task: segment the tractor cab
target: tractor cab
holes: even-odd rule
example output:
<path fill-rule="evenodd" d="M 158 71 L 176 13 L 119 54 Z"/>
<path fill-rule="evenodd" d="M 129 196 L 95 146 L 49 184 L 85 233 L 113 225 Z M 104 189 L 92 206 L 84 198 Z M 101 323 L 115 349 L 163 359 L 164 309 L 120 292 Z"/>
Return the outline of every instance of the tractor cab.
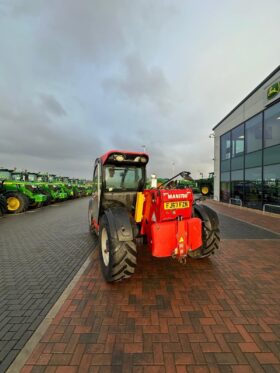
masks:
<path fill-rule="evenodd" d="M 125 207 L 130 213 L 135 208 L 137 192 L 142 191 L 144 188 L 146 180 L 146 168 L 149 158 L 147 154 L 143 153 L 138 153 L 115 151 L 113 150 L 106 153 L 95 161 L 93 177 L 93 197 L 91 202 L 90 211 L 93 223 L 96 227 L 99 226 L 100 217 L 104 212 L 106 210 L 113 207 Z"/>
<path fill-rule="evenodd" d="M 37 177 L 37 181 L 40 183 L 47 183 L 48 181 L 48 176 L 47 174 L 43 174 L 39 173 Z"/>
<path fill-rule="evenodd" d="M 38 173 L 30 172 L 28 172 L 27 175 L 27 180 L 31 182 L 38 182 Z"/>
<path fill-rule="evenodd" d="M 25 181 L 25 176 L 24 172 L 17 171 L 13 171 L 12 174 L 12 180 L 16 181 L 20 181 L 21 182 Z"/>
<path fill-rule="evenodd" d="M 9 169 L 0 168 L 0 181 L 8 180 L 12 180 L 12 174 L 13 170 Z"/>

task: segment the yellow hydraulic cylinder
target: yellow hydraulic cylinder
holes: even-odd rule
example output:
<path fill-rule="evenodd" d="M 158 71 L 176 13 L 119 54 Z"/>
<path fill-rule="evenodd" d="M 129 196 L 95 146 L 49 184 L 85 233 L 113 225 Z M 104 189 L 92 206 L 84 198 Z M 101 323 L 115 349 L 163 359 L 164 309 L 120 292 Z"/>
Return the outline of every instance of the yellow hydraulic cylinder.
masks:
<path fill-rule="evenodd" d="M 142 221 L 143 215 L 143 207 L 145 199 L 144 194 L 142 192 L 138 192 L 137 195 L 136 203 L 135 214 L 135 221 L 138 223 Z"/>

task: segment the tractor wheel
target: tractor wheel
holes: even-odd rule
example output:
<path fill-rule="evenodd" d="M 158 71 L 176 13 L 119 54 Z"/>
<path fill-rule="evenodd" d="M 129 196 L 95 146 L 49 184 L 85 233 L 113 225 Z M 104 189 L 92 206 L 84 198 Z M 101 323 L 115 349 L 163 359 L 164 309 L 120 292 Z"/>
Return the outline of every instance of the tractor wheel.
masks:
<path fill-rule="evenodd" d="M 200 248 L 188 254 L 193 258 L 198 258 L 198 259 L 207 257 L 212 254 L 214 254 L 215 250 L 219 248 L 220 237 L 219 222 L 218 217 L 215 211 L 204 205 L 194 205 L 194 216 L 200 218 L 202 221 L 202 240 L 203 244 Z"/>
<path fill-rule="evenodd" d="M 29 206 L 29 201 L 27 197 L 23 194 L 18 192 L 10 192 L 5 194 L 7 201 L 7 207 L 8 213 L 19 213 L 23 212 L 27 210 Z"/>
<path fill-rule="evenodd" d="M 52 198 L 50 193 L 46 192 L 42 193 L 47 196 L 47 200 L 44 202 L 43 201 L 43 206 L 46 206 L 51 204 L 52 202 Z"/>
<path fill-rule="evenodd" d="M 201 187 L 201 194 L 205 196 L 207 196 L 209 193 L 209 187 L 205 185 Z"/>
<path fill-rule="evenodd" d="M 107 217 L 104 215 L 101 220 L 100 224 L 99 235 L 99 254 L 103 275 L 107 282 L 112 282 L 119 281 L 123 279 L 128 278 L 134 274 L 135 268 L 137 264 L 137 258 L 136 256 L 137 252 L 135 243 L 132 241 L 121 241 L 112 238 Z"/>
<path fill-rule="evenodd" d="M 35 209 L 39 208 L 44 204 L 41 202 L 35 202 L 31 200 L 30 199 L 29 206 L 31 209 Z"/>

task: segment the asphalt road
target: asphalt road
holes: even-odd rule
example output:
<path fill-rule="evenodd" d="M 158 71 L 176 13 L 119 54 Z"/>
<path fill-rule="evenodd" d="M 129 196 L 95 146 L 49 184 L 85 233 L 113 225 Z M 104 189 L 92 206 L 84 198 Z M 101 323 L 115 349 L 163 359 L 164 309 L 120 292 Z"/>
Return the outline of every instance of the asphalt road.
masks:
<path fill-rule="evenodd" d="M 228 216 L 222 214 L 218 214 L 220 224 L 221 236 L 222 239 L 280 239 L 280 235 L 258 227 L 254 225 L 237 220 Z"/>
<path fill-rule="evenodd" d="M 88 231 L 87 220 L 87 210 L 88 198 L 50 206 L 18 215 L 10 215 L 0 219 L 0 356 L 0 372 L 5 371 L 44 318 L 94 248 L 95 241 Z M 273 239 L 280 237 L 268 231 L 223 215 L 219 214 L 222 239 Z"/>

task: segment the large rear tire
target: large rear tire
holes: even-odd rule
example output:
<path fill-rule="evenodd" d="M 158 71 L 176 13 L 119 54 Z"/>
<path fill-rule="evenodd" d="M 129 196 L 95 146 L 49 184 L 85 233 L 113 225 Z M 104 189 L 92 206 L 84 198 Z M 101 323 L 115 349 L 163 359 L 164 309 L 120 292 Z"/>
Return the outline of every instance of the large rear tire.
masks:
<path fill-rule="evenodd" d="M 5 194 L 5 196 L 7 200 L 7 207 L 8 213 L 19 213 L 24 212 L 28 209 L 29 205 L 29 201 L 27 197 L 23 194 L 19 192 L 9 192 Z"/>
<path fill-rule="evenodd" d="M 107 282 L 113 282 L 122 280 L 131 277 L 134 273 L 137 263 L 137 251 L 135 243 L 132 241 L 120 241 L 117 239 L 113 239 L 111 234 L 108 220 L 105 214 L 100 220 L 99 239 L 99 255 L 102 271 L 104 278 Z"/>
<path fill-rule="evenodd" d="M 219 221 L 216 212 L 211 209 L 207 206 L 203 205 L 198 205 L 200 206 L 194 205 L 194 216 L 200 218 L 202 221 L 202 239 L 203 245 L 198 249 L 188 253 L 190 257 L 199 259 L 208 257 L 209 255 L 214 254 L 215 250 L 219 248 L 220 236 Z"/>

